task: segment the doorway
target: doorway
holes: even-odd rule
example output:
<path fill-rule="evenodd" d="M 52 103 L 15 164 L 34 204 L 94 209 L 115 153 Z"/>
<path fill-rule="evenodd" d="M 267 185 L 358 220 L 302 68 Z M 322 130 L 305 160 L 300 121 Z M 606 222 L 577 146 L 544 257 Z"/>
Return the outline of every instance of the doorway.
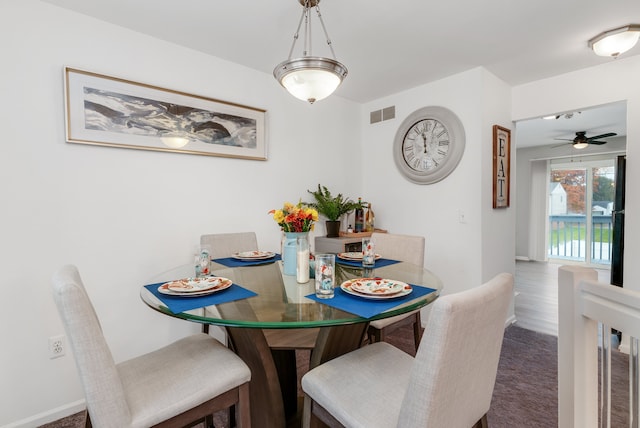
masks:
<path fill-rule="evenodd" d="M 590 266 L 611 266 L 613 228 L 612 217 L 615 195 L 615 174 L 616 170 L 615 159 L 609 158 L 580 162 L 578 165 L 564 161 L 552 161 L 550 169 L 548 203 L 549 210 L 547 230 L 549 231 L 548 242 L 548 259 L 580 262 Z"/>
<path fill-rule="evenodd" d="M 626 152 L 626 101 L 620 101 L 615 103 L 550 115 L 544 118 L 540 117 L 517 121 L 515 134 L 516 152 L 516 185 L 515 189 L 516 209 L 516 260 L 547 261 L 549 258 L 550 241 L 549 218 L 549 199 L 551 176 L 551 169 L 560 167 L 569 170 L 583 168 L 588 162 L 608 159 L 614 163 L 605 166 L 615 165 L 614 159 Z M 584 131 L 588 137 L 614 133 L 615 136 L 599 139 L 605 144 L 590 144 L 582 149 L 574 147 L 572 138 Z M 602 246 L 603 255 L 591 253 L 590 257 L 597 268 L 607 268 L 610 260 L 603 264 L 595 261 L 607 260 L 606 245 Z M 584 231 L 578 232 L 586 235 L 587 231 L 594 235 L 601 233 L 596 223 L 594 231 L 584 218 Z M 585 250 L 581 252 L 581 258 L 585 258 L 586 250 L 593 250 L 585 243 Z M 588 207 L 586 199 L 582 214 L 586 217 Z M 589 178 L 585 169 L 584 177 L 585 183 Z M 567 258 L 559 262 L 571 262 Z M 591 201 L 599 202 L 592 197 Z M 593 251 L 600 249 L 596 246 Z"/>

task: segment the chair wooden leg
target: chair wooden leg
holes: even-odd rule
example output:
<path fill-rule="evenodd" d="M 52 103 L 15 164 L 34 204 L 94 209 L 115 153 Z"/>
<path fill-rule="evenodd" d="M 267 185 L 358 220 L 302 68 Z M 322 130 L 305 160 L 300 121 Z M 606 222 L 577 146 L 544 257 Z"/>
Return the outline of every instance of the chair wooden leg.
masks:
<path fill-rule="evenodd" d="M 472 428 L 488 428 L 488 423 L 487 414 L 484 414 L 481 418 L 481 419 L 476 422 Z"/>
<path fill-rule="evenodd" d="M 413 333 L 414 331 L 414 341 L 416 352 L 418 348 L 420 343 L 422 334 L 421 317 L 420 312 L 417 312 L 414 316 Z"/>
<path fill-rule="evenodd" d="M 251 425 L 250 396 L 249 389 L 249 383 L 245 383 L 239 387 L 239 393 L 238 402 L 236 406 L 236 416 L 237 428 L 249 428 Z"/>
<path fill-rule="evenodd" d="M 213 418 L 213 414 L 212 414 L 205 416 L 204 427 L 207 428 L 215 428 L 214 425 Z"/>
<path fill-rule="evenodd" d="M 382 336 L 381 330 L 373 328 L 368 328 L 367 333 L 368 340 L 369 344 L 370 344 L 382 341 Z"/>

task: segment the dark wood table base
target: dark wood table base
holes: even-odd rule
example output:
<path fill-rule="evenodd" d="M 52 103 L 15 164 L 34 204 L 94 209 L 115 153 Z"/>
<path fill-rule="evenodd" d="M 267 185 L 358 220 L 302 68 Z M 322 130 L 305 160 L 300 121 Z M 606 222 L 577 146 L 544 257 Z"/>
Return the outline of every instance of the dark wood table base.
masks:
<path fill-rule="evenodd" d="M 252 427 L 257 428 L 287 427 L 287 421 L 298 416 L 298 404 L 295 350 L 271 350 L 261 329 L 226 327 L 230 340 L 235 351 L 251 369 L 252 376 L 250 387 Z M 324 362 L 359 348 L 367 331 L 368 322 L 347 325 L 321 328 L 314 348 L 311 355 L 310 367 L 312 368 Z"/>

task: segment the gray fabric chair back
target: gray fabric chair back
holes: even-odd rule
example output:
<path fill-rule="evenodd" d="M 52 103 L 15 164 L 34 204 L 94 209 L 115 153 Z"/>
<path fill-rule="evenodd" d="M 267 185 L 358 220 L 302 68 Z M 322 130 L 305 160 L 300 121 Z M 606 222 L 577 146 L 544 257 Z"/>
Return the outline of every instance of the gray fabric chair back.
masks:
<path fill-rule="evenodd" d="M 433 303 L 427 327 L 429 334 L 425 334 L 419 347 L 412 370 L 410 383 L 405 395 L 398 427 L 471 427 L 489 410 L 495 382 L 509 304 L 513 295 L 513 276 L 503 272 L 479 287 L 463 292 L 440 297 Z"/>
<path fill-rule="evenodd" d="M 375 252 L 380 254 L 382 257 L 411 263 L 419 266 L 424 267 L 425 239 L 423 236 L 417 236 L 385 233 L 373 232 L 371 238 L 375 246 Z"/>
<path fill-rule="evenodd" d="M 76 363 L 85 394 L 89 412 L 92 416 L 93 426 L 97 428 L 101 426 L 99 421 L 109 421 L 109 427 L 126 427 L 130 425 L 131 416 L 125 396 L 124 389 L 111 353 L 102 331 L 98 318 L 75 266 L 66 265 L 53 276 L 53 296 L 62 320 Z"/>
<path fill-rule="evenodd" d="M 239 233 L 207 234 L 201 236 L 200 243 L 211 246 L 211 258 L 222 258 L 231 256 L 234 253 L 242 251 L 251 251 L 258 250 L 258 245 L 255 232 L 243 232 Z"/>

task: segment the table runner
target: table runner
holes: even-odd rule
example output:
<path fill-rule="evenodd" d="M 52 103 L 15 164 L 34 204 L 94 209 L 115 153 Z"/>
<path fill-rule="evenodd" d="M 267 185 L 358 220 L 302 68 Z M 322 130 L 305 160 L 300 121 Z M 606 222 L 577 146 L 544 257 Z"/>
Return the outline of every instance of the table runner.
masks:
<path fill-rule="evenodd" d="M 410 284 L 414 290 L 410 294 L 397 298 L 376 300 L 352 295 L 343 291 L 339 286 L 335 288 L 334 298 L 330 299 L 321 299 L 316 297 L 315 294 L 310 294 L 305 297 L 335 308 L 366 318 L 374 316 L 407 302 L 436 291 L 437 290 L 427 287 Z"/>
<path fill-rule="evenodd" d="M 375 266 L 370 268 L 379 268 L 397 263 L 401 261 L 390 259 L 381 258 L 375 261 Z M 362 267 L 362 260 L 356 260 L 354 261 L 342 259 L 337 256 L 335 257 L 336 263 L 351 266 L 358 267 Z"/>
<path fill-rule="evenodd" d="M 273 257 L 268 259 L 258 260 L 242 260 L 231 257 L 212 259 L 213 262 L 229 267 L 233 267 L 252 266 L 273 263 L 276 261 L 281 260 L 281 254 L 277 254 Z"/>
<path fill-rule="evenodd" d="M 258 294 L 234 283 L 232 286 L 224 290 L 208 295 L 196 297 L 188 297 L 172 296 L 163 294 L 158 291 L 159 286 L 169 281 L 165 281 L 159 283 L 144 285 L 150 292 L 166 305 L 171 312 L 176 314 L 190 310 L 224 303 L 251 297 Z"/>

